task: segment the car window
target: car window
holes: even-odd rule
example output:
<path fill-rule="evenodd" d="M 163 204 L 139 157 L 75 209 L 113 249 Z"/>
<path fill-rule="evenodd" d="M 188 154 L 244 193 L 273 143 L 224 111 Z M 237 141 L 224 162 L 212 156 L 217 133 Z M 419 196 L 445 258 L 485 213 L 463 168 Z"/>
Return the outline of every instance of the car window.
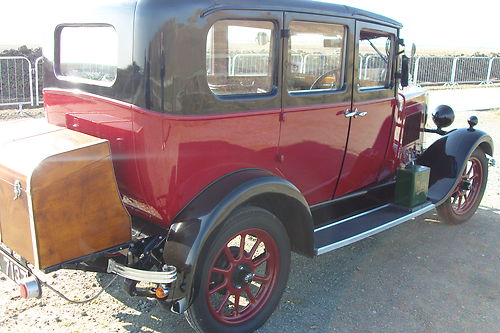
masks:
<path fill-rule="evenodd" d="M 58 41 L 59 43 L 59 56 L 57 64 L 57 73 L 59 78 L 64 80 L 104 86 L 111 86 L 115 81 L 117 74 L 118 44 L 118 40 L 116 32 L 114 28 L 110 26 L 64 26 L 59 31 Z"/>
<path fill-rule="evenodd" d="M 212 92 L 217 95 L 236 95 L 263 94 L 271 92 L 273 87 L 273 68 L 272 63 L 274 55 L 274 23 L 269 21 L 222 20 L 215 23 L 208 31 L 206 51 L 207 81 Z"/>
<path fill-rule="evenodd" d="M 366 30 L 362 30 L 360 34 L 359 49 L 359 85 L 360 89 L 386 88 L 390 86 L 390 77 L 393 53 L 393 44 L 391 35 L 381 32 Z"/>
<path fill-rule="evenodd" d="M 341 89 L 343 85 L 342 72 L 342 67 L 344 56 L 345 35 L 346 29 L 343 25 L 300 21 L 294 21 L 289 24 L 290 34 L 289 53 L 288 62 L 289 66 L 288 85 L 288 91 L 292 92 L 314 90 L 336 90 Z"/>

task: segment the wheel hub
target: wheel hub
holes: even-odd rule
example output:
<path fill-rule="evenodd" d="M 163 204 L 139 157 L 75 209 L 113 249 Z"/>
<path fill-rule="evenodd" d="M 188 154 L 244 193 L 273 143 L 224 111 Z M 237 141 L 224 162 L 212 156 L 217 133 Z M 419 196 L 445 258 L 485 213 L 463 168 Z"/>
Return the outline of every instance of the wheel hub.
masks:
<path fill-rule="evenodd" d="M 470 191 L 472 187 L 472 183 L 468 178 L 464 178 L 466 179 L 463 179 L 460 186 L 460 190 L 463 192 L 468 191 Z"/>
<path fill-rule="evenodd" d="M 252 282 L 255 276 L 255 275 L 248 264 L 240 264 L 235 267 L 233 273 L 232 283 L 235 289 L 241 289 Z"/>

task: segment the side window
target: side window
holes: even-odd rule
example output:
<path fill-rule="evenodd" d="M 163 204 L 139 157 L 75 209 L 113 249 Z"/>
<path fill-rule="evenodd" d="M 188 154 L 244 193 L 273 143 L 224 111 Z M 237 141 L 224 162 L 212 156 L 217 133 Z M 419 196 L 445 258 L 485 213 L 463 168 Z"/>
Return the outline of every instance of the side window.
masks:
<path fill-rule="evenodd" d="M 342 88 L 343 84 L 342 70 L 344 57 L 346 28 L 342 25 L 334 24 L 299 21 L 293 21 L 289 26 L 291 33 L 289 48 L 289 69 L 288 92 L 315 90 L 338 90 Z"/>
<path fill-rule="evenodd" d="M 391 70 L 393 51 L 393 44 L 391 36 L 385 33 L 374 31 L 362 30 L 360 34 L 359 49 L 359 75 L 360 89 L 381 88 L 386 88 L 390 86 Z"/>
<path fill-rule="evenodd" d="M 273 88 L 273 80 L 274 34 L 275 26 L 273 22 L 265 21 L 222 20 L 215 23 L 208 32 L 206 51 L 207 77 L 208 84 L 212 92 L 217 95 L 236 95 L 263 94 L 271 92 Z"/>
<path fill-rule="evenodd" d="M 110 26 L 65 26 L 58 29 L 58 59 L 56 62 L 56 71 L 59 79 L 103 86 L 111 86 L 114 82 L 117 75 L 118 41 L 116 32 L 114 28 Z"/>

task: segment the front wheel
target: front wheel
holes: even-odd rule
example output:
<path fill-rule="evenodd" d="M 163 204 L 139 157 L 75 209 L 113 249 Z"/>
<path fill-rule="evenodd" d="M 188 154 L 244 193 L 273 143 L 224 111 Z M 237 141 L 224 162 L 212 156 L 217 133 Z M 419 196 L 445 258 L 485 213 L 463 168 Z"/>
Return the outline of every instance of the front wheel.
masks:
<path fill-rule="evenodd" d="M 272 313 L 279 302 L 287 282 L 290 262 L 290 245 L 286 230 L 278 219 L 272 213 L 257 207 L 247 207 L 239 210 L 228 218 L 206 245 L 200 258 L 197 270 L 197 289 L 193 303 L 186 312 L 186 317 L 193 328 L 199 332 L 252 332 L 261 326 Z"/>
<path fill-rule="evenodd" d="M 458 184 L 449 198 L 442 204 L 436 208 L 438 215 L 443 222 L 449 224 L 458 224 L 463 223 L 470 219 L 476 211 L 484 194 L 488 176 L 488 162 L 483 150 L 478 147 L 471 155 L 467 162 Z"/>

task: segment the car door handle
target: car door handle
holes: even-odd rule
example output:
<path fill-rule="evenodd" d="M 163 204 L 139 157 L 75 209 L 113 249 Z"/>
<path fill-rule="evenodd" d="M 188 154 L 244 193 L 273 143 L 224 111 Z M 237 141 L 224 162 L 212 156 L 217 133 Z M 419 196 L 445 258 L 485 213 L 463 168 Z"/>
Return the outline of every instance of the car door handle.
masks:
<path fill-rule="evenodd" d="M 354 117 L 361 116 L 359 117 L 363 117 L 367 115 L 367 112 L 361 112 L 356 109 L 355 108 L 356 114 Z"/>
<path fill-rule="evenodd" d="M 367 115 L 367 112 L 359 112 L 357 108 L 353 110 L 355 111 L 351 111 L 348 109 L 345 110 L 344 114 L 346 118 L 356 118 L 358 116 L 363 117 Z"/>
<path fill-rule="evenodd" d="M 357 110 L 356 108 L 354 111 L 349 110 L 351 109 L 346 109 L 344 112 L 345 117 L 348 118 L 355 117 L 358 111 Z"/>

